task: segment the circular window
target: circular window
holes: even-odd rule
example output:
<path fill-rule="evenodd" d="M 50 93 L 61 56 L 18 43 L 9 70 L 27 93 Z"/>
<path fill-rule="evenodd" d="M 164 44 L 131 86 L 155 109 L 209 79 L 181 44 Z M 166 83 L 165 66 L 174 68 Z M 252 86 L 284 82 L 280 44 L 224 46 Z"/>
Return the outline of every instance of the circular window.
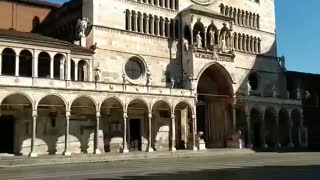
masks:
<path fill-rule="evenodd" d="M 125 72 L 128 77 L 133 80 L 139 79 L 144 73 L 144 68 L 142 67 L 144 67 L 142 63 L 139 59 L 135 58 L 130 58 L 132 59 L 129 59 L 125 65 Z"/>

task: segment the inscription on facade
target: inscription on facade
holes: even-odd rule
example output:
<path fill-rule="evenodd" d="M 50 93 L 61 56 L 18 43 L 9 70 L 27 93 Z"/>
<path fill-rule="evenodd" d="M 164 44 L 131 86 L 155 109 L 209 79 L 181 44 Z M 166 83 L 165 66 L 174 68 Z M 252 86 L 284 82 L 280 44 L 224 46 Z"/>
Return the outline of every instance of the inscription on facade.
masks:
<path fill-rule="evenodd" d="M 213 54 L 209 54 L 196 52 L 195 55 L 196 58 L 208 59 L 216 61 L 232 62 L 234 62 L 232 57 L 220 56 L 216 56 Z"/>

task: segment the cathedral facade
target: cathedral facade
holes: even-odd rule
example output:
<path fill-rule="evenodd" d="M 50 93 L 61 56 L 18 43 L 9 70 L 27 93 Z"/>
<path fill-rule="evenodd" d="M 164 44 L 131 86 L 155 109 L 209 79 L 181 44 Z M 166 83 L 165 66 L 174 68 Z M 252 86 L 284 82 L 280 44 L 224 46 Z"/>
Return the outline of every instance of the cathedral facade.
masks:
<path fill-rule="evenodd" d="M 175 151 L 181 149 L 201 150 L 208 148 L 238 148 L 243 141 L 247 148 L 275 149 L 307 146 L 307 129 L 303 124 L 302 93 L 298 88 L 293 97 L 287 89 L 285 60 L 277 56 L 274 0 L 124 0 L 72 0 L 51 12 L 35 30 L 38 34 L 8 30 L 0 30 L 1 73 L 0 82 L 2 87 L 0 92 L 1 110 L 2 132 L 7 135 L 6 146 L 1 152 L 34 156 L 41 154 L 58 154 L 116 152 L 146 151 L 148 152 L 166 150 Z"/>

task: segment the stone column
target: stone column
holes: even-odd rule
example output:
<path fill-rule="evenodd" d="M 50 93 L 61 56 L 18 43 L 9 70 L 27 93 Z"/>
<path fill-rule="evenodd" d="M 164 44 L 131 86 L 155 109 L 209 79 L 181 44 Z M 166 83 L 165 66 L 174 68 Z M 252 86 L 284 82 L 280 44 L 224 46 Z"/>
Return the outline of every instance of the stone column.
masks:
<path fill-rule="evenodd" d="M 148 143 L 147 152 L 153 152 L 152 143 L 152 112 L 149 112 L 148 117 Z"/>
<path fill-rule="evenodd" d="M 133 16 L 134 21 L 133 28 L 134 31 L 138 31 L 137 24 L 137 19 L 138 21 L 137 14 L 138 13 L 134 13 Z"/>
<path fill-rule="evenodd" d="M 288 121 L 289 135 L 289 146 L 288 144 L 289 148 L 293 148 L 294 146 L 293 142 L 292 131 L 293 125 L 291 117 L 291 111 L 289 114 Z"/>
<path fill-rule="evenodd" d="M 71 156 L 71 153 L 69 149 L 70 144 L 69 143 L 69 131 L 70 127 L 69 126 L 70 122 L 70 118 L 71 114 L 69 110 L 66 111 L 65 127 L 65 146 L 63 154 L 65 156 Z"/>
<path fill-rule="evenodd" d="M 164 18 L 161 25 L 162 25 L 162 36 L 165 37 L 166 21 Z M 161 22 L 161 21 L 160 20 L 160 22 Z"/>
<path fill-rule="evenodd" d="M 145 31 L 148 35 L 150 33 L 149 30 L 149 17 L 147 14 L 145 22 L 146 23 L 145 26 Z"/>
<path fill-rule="evenodd" d="M 37 120 L 37 110 L 33 110 L 32 113 L 32 133 L 30 150 L 29 157 L 37 157 L 37 153 L 35 151 L 35 146 L 36 136 Z"/>
<path fill-rule="evenodd" d="M 140 24 L 139 25 L 139 31 L 137 32 L 142 32 L 143 34 L 143 16 L 141 13 L 140 16 L 138 16 Z"/>
<path fill-rule="evenodd" d="M 167 5 L 167 8 L 170 9 L 170 0 L 166 0 L 167 4 L 166 2 Z"/>
<path fill-rule="evenodd" d="M 78 61 L 74 63 L 75 65 L 74 73 L 74 77 L 75 81 L 78 81 Z"/>
<path fill-rule="evenodd" d="M 277 131 L 276 136 L 276 148 L 281 148 L 282 144 L 281 146 L 280 137 L 280 133 L 279 118 L 279 114 L 278 116 L 279 112 L 277 111 L 276 115 L 275 113 L 276 127 L 276 133 Z"/>
<path fill-rule="evenodd" d="M 127 112 L 124 112 L 123 115 L 123 146 L 122 153 L 127 153 L 129 152 L 127 144 L 127 121 L 128 117 Z"/>
<path fill-rule="evenodd" d="M 89 64 L 88 67 L 89 65 L 88 70 L 88 79 L 87 80 L 91 82 L 93 81 L 93 64 L 92 60 L 89 60 Z"/>
<path fill-rule="evenodd" d="M 35 78 L 39 77 L 38 76 L 38 54 L 35 49 L 34 51 L 33 49 L 33 53 L 32 66 L 33 70 L 32 68 L 33 76 Z"/>
<path fill-rule="evenodd" d="M 167 37 L 170 38 L 170 23 L 171 23 L 169 19 L 168 20 L 167 18 L 166 23 Z"/>
<path fill-rule="evenodd" d="M 232 113 L 233 127 L 233 132 L 234 130 L 233 134 L 234 133 L 237 131 L 236 126 L 236 121 L 237 123 L 236 118 L 236 104 L 235 102 L 232 106 Z"/>
<path fill-rule="evenodd" d="M 243 36 L 241 35 L 237 38 L 239 38 L 239 42 L 240 46 L 238 48 L 241 52 L 243 49 Z"/>
<path fill-rule="evenodd" d="M 15 76 L 17 76 L 18 78 L 19 74 L 19 62 L 20 58 L 19 60 L 19 55 L 16 55 L 15 58 Z"/>
<path fill-rule="evenodd" d="M 172 22 L 171 21 L 172 25 L 172 38 L 175 39 L 176 39 L 176 36 L 175 31 L 176 25 L 175 20 L 171 20 Z"/>
<path fill-rule="evenodd" d="M 97 113 L 96 111 L 96 124 L 94 144 L 94 154 L 101 154 L 101 152 L 99 148 L 99 131 L 100 123 L 100 119 L 101 115 L 99 110 Z"/>
<path fill-rule="evenodd" d="M 265 134 L 266 135 L 265 133 L 266 129 L 265 124 L 265 120 L 264 113 L 265 115 L 265 110 L 264 110 L 262 115 L 261 118 L 261 131 L 262 129 L 261 133 L 260 137 L 261 135 L 261 140 L 262 148 L 268 148 L 268 144 L 266 144 L 266 138 Z"/>
<path fill-rule="evenodd" d="M 156 28 L 155 31 L 155 35 L 160 35 L 160 27 L 159 29 L 160 24 L 159 21 L 160 23 L 159 18 L 155 18 L 155 24 Z"/>
<path fill-rule="evenodd" d="M 244 35 L 243 40 L 244 44 L 243 42 L 244 47 L 243 45 L 243 50 L 247 52 L 247 37 L 245 36 Z"/>
<path fill-rule="evenodd" d="M 172 9 L 175 9 L 175 0 L 171 0 L 171 3 Z"/>
<path fill-rule="evenodd" d="M 192 145 L 192 149 L 193 151 L 197 151 L 198 150 L 196 144 L 196 116 L 194 113 L 192 116 L 192 142 L 193 140 Z"/>
<path fill-rule="evenodd" d="M 206 50 L 208 46 L 207 45 L 207 27 L 205 27 L 204 30 L 204 47 Z"/>
<path fill-rule="evenodd" d="M 167 0 L 162 0 L 162 7 L 165 8 L 165 1 Z"/>
<path fill-rule="evenodd" d="M 150 23 L 150 34 L 154 35 L 154 17 L 152 17 L 149 19 Z"/>
<path fill-rule="evenodd" d="M 65 59 L 64 56 L 61 60 L 60 58 L 60 80 L 64 80 L 65 78 Z"/>
<path fill-rule="evenodd" d="M 128 30 L 131 31 L 132 29 L 131 19 L 132 19 L 131 15 L 132 15 L 131 11 L 128 12 L 128 15 L 127 19 L 128 17 L 127 21 L 128 25 Z"/>
<path fill-rule="evenodd" d="M 66 66 L 65 70 L 66 68 L 65 72 L 67 77 L 66 76 L 66 80 L 70 81 L 71 79 L 71 61 L 70 56 L 71 55 L 67 54 L 67 58 L 66 61 L 67 59 Z"/>
<path fill-rule="evenodd" d="M 248 47 L 247 48 L 249 53 L 253 52 L 251 50 L 251 38 L 249 36 L 248 43 Z"/>
<path fill-rule="evenodd" d="M 176 151 L 176 146 L 175 148 L 176 143 L 176 139 L 175 126 L 175 115 L 173 111 L 171 114 L 171 138 L 170 151 Z"/>
<path fill-rule="evenodd" d="M 54 79 L 54 60 L 50 55 L 50 79 Z"/>
<path fill-rule="evenodd" d="M 249 148 L 253 148 L 252 139 L 251 124 L 250 111 L 248 108 L 245 113 L 247 125 L 248 137 L 247 147 Z"/>

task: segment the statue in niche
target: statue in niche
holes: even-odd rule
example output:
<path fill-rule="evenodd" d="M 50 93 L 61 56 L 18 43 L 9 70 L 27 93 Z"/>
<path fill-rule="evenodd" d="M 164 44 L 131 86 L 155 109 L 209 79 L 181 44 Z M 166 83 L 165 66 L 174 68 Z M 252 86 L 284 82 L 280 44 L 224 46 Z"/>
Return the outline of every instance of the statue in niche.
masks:
<path fill-rule="evenodd" d="M 221 40 L 221 50 L 222 52 L 226 52 L 227 47 L 226 46 L 226 33 L 225 31 L 222 35 Z"/>
<path fill-rule="evenodd" d="M 247 95 L 249 96 L 252 91 L 250 83 L 250 81 L 248 81 L 247 84 Z"/>
<path fill-rule="evenodd" d="M 209 43 L 210 47 L 213 47 L 215 42 L 215 33 L 212 29 L 212 27 L 209 31 Z"/>
<path fill-rule="evenodd" d="M 305 99 L 310 99 L 311 95 L 311 93 L 307 90 L 306 89 L 305 95 Z"/>
<path fill-rule="evenodd" d="M 198 48 L 202 48 L 202 38 L 200 34 L 200 32 L 199 30 L 196 36 L 196 47 Z"/>
<path fill-rule="evenodd" d="M 101 82 L 102 76 L 102 72 L 100 66 L 100 65 L 98 62 L 97 65 L 94 70 L 95 72 L 95 82 Z"/>
<path fill-rule="evenodd" d="M 152 85 L 151 81 L 152 83 L 151 72 L 148 68 L 146 75 L 147 75 L 147 86 L 151 86 Z"/>
<path fill-rule="evenodd" d="M 81 38 L 86 37 L 85 32 L 88 26 L 89 20 L 90 19 L 86 18 L 83 17 L 82 19 L 78 19 L 77 26 L 76 25 L 77 35 Z"/>
<path fill-rule="evenodd" d="M 185 51 L 188 51 L 189 45 L 189 43 L 187 39 L 183 38 L 183 42 Z"/>
<path fill-rule="evenodd" d="M 195 79 L 192 74 L 190 74 L 189 79 L 190 89 L 193 90 L 195 89 L 194 85 L 194 81 Z"/>
<path fill-rule="evenodd" d="M 173 77 L 170 77 L 170 83 L 171 87 L 170 85 L 171 89 L 173 89 L 175 85 L 175 81 Z"/>
<path fill-rule="evenodd" d="M 272 97 L 277 97 L 277 90 L 275 85 L 273 85 L 272 90 Z"/>

